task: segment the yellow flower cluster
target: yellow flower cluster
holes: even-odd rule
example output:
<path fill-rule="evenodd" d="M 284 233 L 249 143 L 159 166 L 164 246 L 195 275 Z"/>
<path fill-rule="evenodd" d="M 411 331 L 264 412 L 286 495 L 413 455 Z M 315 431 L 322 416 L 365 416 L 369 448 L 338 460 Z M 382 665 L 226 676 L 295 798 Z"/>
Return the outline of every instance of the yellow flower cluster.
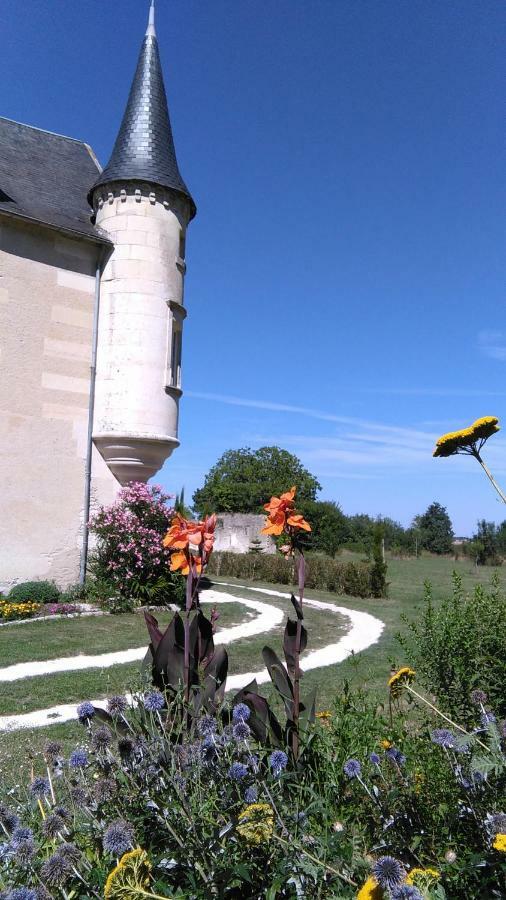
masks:
<path fill-rule="evenodd" d="M 388 686 L 393 696 L 398 696 L 400 693 L 404 685 L 409 684 L 415 677 L 415 671 L 409 667 L 406 666 L 401 668 L 391 676 L 388 682 Z"/>
<path fill-rule="evenodd" d="M 137 896 L 142 896 L 149 886 L 151 867 L 147 854 L 144 850 L 138 848 L 124 854 L 118 864 L 110 873 L 105 884 L 104 893 L 105 900 L 131 900 Z"/>
<path fill-rule="evenodd" d="M 328 710 L 323 710 L 316 713 L 316 719 L 318 719 L 320 724 L 324 727 L 330 727 L 330 721 L 332 718 L 332 713 Z"/>
<path fill-rule="evenodd" d="M 490 436 L 500 430 L 497 417 L 491 416 L 488 416 L 477 419 L 470 427 L 442 435 L 436 442 L 436 446 L 433 452 L 433 457 L 446 457 L 461 452 L 475 452 L 477 442 L 484 443 Z"/>
<path fill-rule="evenodd" d="M 372 875 L 364 884 L 359 891 L 357 895 L 357 900 L 383 900 L 384 896 L 383 891 Z"/>
<path fill-rule="evenodd" d="M 31 616 L 40 609 L 40 604 L 30 601 L 18 603 L 11 603 L 5 598 L 0 597 L 0 617 L 6 620 L 27 618 Z"/>
<path fill-rule="evenodd" d="M 256 845 L 266 842 L 271 838 L 274 830 L 274 815 L 272 807 L 268 804 L 264 803 L 255 803 L 249 805 L 239 814 L 238 819 L 239 823 L 237 827 L 237 831 L 248 843 Z"/>
<path fill-rule="evenodd" d="M 502 833 L 498 833 L 495 837 L 493 844 L 494 849 L 498 850 L 500 852 L 506 853 L 506 834 Z"/>

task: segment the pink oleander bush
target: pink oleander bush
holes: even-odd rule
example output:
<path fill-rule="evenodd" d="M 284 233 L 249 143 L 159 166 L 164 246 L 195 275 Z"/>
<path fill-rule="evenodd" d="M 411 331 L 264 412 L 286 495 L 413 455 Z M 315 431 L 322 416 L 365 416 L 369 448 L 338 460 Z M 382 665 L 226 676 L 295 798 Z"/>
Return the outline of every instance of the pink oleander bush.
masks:
<path fill-rule="evenodd" d="M 90 521 L 90 531 L 96 538 L 96 546 L 90 557 L 89 571 L 95 578 L 99 596 L 105 601 L 110 600 L 115 608 L 125 609 L 141 603 L 163 604 L 170 602 L 178 602 L 184 594 L 185 587 L 183 577 L 169 570 L 170 552 L 161 544 L 175 511 L 169 503 L 172 497 L 164 492 L 160 486 L 133 482 L 121 490 L 115 503 L 107 507 L 101 507 Z"/>

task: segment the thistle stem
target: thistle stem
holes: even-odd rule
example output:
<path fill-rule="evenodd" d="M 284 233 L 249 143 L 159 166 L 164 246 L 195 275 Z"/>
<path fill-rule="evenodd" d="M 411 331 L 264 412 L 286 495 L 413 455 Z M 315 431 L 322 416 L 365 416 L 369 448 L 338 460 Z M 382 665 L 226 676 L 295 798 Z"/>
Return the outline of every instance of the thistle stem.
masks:
<path fill-rule="evenodd" d="M 477 449 L 475 454 L 475 457 L 481 466 L 495 489 L 504 503 L 506 503 L 506 496 L 501 489 L 495 480 L 493 476 L 481 457 Z"/>
<path fill-rule="evenodd" d="M 475 737 L 458 724 L 456 723 L 448 717 L 429 701 L 412 688 L 409 684 L 404 684 L 406 690 L 407 690 L 429 707 L 447 722 L 462 733 L 471 738 Z M 477 743 L 490 753 L 489 747 L 477 738 L 475 738 Z"/>
<path fill-rule="evenodd" d="M 350 885 L 356 886 L 356 882 L 354 881 L 348 876 L 342 873 L 325 863 L 317 857 L 311 854 L 306 850 L 300 846 L 297 846 L 297 850 L 330 873 L 335 875 Z M 274 834 L 274 838 L 285 845 L 293 848 L 293 844 L 278 835 Z"/>

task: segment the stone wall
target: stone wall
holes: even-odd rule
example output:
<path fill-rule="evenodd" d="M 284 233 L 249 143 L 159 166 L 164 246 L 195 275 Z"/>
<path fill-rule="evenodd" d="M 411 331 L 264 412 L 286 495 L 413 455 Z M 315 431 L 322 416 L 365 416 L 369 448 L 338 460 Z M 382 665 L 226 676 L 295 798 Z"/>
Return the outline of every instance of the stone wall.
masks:
<path fill-rule="evenodd" d="M 51 230 L 0 219 L 0 589 L 27 579 L 53 579 L 61 585 L 77 582 L 82 538 L 84 485 L 95 272 L 97 249 L 92 243 L 69 239 Z M 112 502 L 119 486 L 98 453 L 94 450 L 92 488 L 92 504 Z"/>
<path fill-rule="evenodd" d="M 246 553 L 250 549 L 253 540 L 259 538 L 263 552 L 268 553 L 275 553 L 275 545 L 273 540 L 268 536 L 259 533 L 265 522 L 265 516 L 252 514 L 230 513 L 219 513 L 215 536 L 214 550 L 219 551 L 227 551 L 237 553 Z"/>

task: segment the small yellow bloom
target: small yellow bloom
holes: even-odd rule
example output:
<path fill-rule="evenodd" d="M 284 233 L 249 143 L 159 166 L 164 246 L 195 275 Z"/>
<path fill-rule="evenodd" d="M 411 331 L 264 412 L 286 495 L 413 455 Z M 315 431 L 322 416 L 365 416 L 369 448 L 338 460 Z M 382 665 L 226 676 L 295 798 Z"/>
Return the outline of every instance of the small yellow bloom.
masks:
<path fill-rule="evenodd" d="M 438 881 L 440 877 L 440 872 L 431 868 L 422 868 L 414 867 L 408 874 L 405 880 L 406 884 L 415 886 L 421 888 L 426 889 Z"/>
<path fill-rule="evenodd" d="M 506 834 L 502 833 L 498 833 L 495 837 L 493 844 L 494 849 L 498 850 L 500 852 L 506 853 Z"/>
<path fill-rule="evenodd" d="M 393 744 L 389 739 L 384 739 L 380 741 L 380 745 L 384 750 L 390 749 L 393 745 Z"/>
<path fill-rule="evenodd" d="M 383 900 L 384 896 L 383 890 L 372 876 L 366 881 L 357 894 L 356 900 Z"/>
<path fill-rule="evenodd" d="M 415 671 L 409 667 L 406 666 L 401 668 L 391 676 L 388 682 L 388 686 L 393 696 L 398 696 L 405 685 L 410 683 L 415 677 Z"/>
<path fill-rule="evenodd" d="M 117 866 L 111 871 L 107 879 L 104 890 L 104 897 L 108 900 L 130 900 L 149 888 L 151 866 L 147 854 L 144 850 L 138 848 L 123 855 Z"/>
<path fill-rule="evenodd" d="M 261 803 L 255 803 L 249 805 L 239 814 L 238 819 L 239 823 L 237 827 L 237 832 L 249 843 L 258 845 L 269 840 L 273 834 L 274 828 L 274 814 L 272 808 L 269 804 Z"/>
<path fill-rule="evenodd" d="M 316 713 L 316 717 L 320 723 L 324 727 L 330 727 L 330 721 L 332 718 L 332 713 L 328 710 L 324 710 Z"/>

